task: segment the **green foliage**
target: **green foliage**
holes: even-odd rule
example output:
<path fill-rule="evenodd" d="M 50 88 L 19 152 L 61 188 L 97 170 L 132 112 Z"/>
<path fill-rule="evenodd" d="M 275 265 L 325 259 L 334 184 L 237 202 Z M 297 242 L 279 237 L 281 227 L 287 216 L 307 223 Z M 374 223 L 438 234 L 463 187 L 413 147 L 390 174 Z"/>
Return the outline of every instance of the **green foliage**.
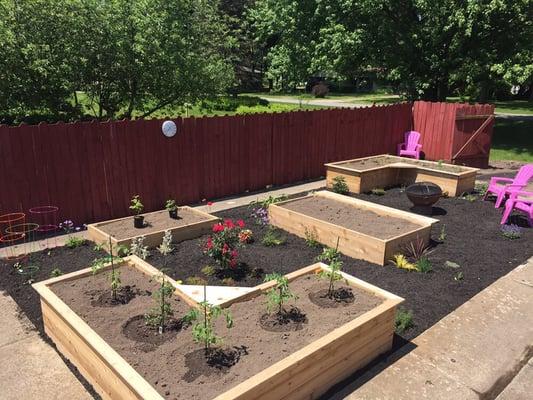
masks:
<path fill-rule="evenodd" d="M 349 189 L 344 176 L 339 175 L 333 178 L 332 190 L 336 193 L 341 194 L 347 194 L 349 193 Z"/>
<path fill-rule="evenodd" d="M 254 208 L 259 207 L 259 208 L 268 209 L 268 207 L 272 204 L 278 203 L 287 200 L 288 197 L 284 194 L 277 196 L 269 195 L 269 197 L 265 199 L 260 201 L 260 200 L 253 201 L 250 203 L 250 207 Z"/>
<path fill-rule="evenodd" d="M 51 278 L 56 277 L 63 275 L 63 273 L 60 268 L 55 267 L 50 273 L 50 276 Z"/>
<path fill-rule="evenodd" d="M 400 334 L 404 332 L 410 328 L 414 326 L 413 321 L 413 315 L 412 311 L 405 310 L 403 309 L 399 309 L 396 315 L 395 322 L 395 329 L 396 333 Z"/>
<path fill-rule="evenodd" d="M 331 298 L 334 296 L 334 284 L 335 282 L 343 279 L 341 272 L 343 263 L 340 258 L 340 254 L 338 250 L 338 238 L 337 243 L 337 248 L 331 248 L 327 247 L 323 249 L 322 254 L 317 257 L 317 261 L 321 261 L 329 265 L 329 270 L 321 270 L 318 274 L 319 277 L 329 280 L 328 296 Z"/>
<path fill-rule="evenodd" d="M 281 314 L 285 311 L 283 307 L 290 299 L 295 299 L 298 297 L 289 289 L 289 282 L 286 276 L 282 275 L 278 273 L 266 274 L 264 281 L 267 282 L 272 281 L 276 281 L 276 284 L 270 289 L 266 292 L 268 298 L 267 309 L 269 313 L 276 309 L 277 314 Z"/>
<path fill-rule="evenodd" d="M 145 235 L 134 238 L 132 241 L 129 251 L 129 255 L 134 255 L 144 260 L 146 260 L 150 255 L 150 251 L 149 251 L 147 246 L 144 245 Z M 164 250 L 167 251 L 168 249 Z"/>
<path fill-rule="evenodd" d="M 237 283 L 236 282 L 233 278 L 229 277 L 225 277 L 227 278 L 223 278 L 222 281 L 223 284 L 229 286 L 233 286 Z"/>
<path fill-rule="evenodd" d="M 410 258 L 416 262 L 429 253 L 430 249 L 428 244 L 421 238 L 417 236 L 416 240 L 409 243 L 404 249 L 405 255 Z"/>
<path fill-rule="evenodd" d="M 318 237 L 316 231 L 313 229 L 308 229 L 306 226 L 305 231 L 305 241 L 308 247 L 316 248 L 320 247 L 320 242 L 318 241 Z"/>
<path fill-rule="evenodd" d="M 463 281 L 464 279 L 464 273 L 461 271 L 457 272 L 454 276 L 454 280 L 457 281 Z"/>
<path fill-rule="evenodd" d="M 171 199 L 170 199 L 166 201 L 165 205 L 165 209 L 168 211 L 173 211 L 177 209 L 178 209 L 178 207 L 175 200 Z"/>
<path fill-rule="evenodd" d="M 206 285 L 207 283 L 208 282 L 204 279 L 200 277 L 196 276 L 190 276 L 185 279 L 185 283 L 189 285 Z"/>
<path fill-rule="evenodd" d="M 444 242 L 445 241 L 447 237 L 446 226 L 444 223 L 441 227 L 440 232 L 438 237 L 438 241 L 440 242 Z"/>
<path fill-rule="evenodd" d="M 395 254 L 392 260 L 390 260 L 392 264 L 396 266 L 397 268 L 404 269 L 410 271 L 417 270 L 417 268 L 415 264 L 410 263 L 408 259 L 402 254 Z"/>
<path fill-rule="evenodd" d="M 417 271 L 423 273 L 428 273 L 432 271 L 432 265 L 430 261 L 427 257 L 423 256 L 415 263 L 416 269 Z"/>
<path fill-rule="evenodd" d="M 74 236 L 69 236 L 66 241 L 64 245 L 70 249 L 72 249 L 76 248 L 85 244 L 86 240 L 82 238 Z"/>
<path fill-rule="evenodd" d="M 283 237 L 278 229 L 270 225 L 269 225 L 265 234 L 261 242 L 264 246 L 271 247 L 281 245 L 285 243 L 285 238 Z"/>
<path fill-rule="evenodd" d="M 166 279 L 163 269 L 160 274 L 157 276 L 160 286 L 152 295 L 155 304 L 144 317 L 147 325 L 158 328 L 159 333 L 162 334 L 165 328 L 165 324 L 173 314 L 173 312 L 169 300 L 174 292 L 174 288 Z"/>
<path fill-rule="evenodd" d="M 157 248 L 160 253 L 164 256 L 168 255 L 174 251 L 174 248 L 172 244 L 172 234 L 170 230 L 166 230 L 162 239 L 162 243 Z"/>
<path fill-rule="evenodd" d="M 216 334 L 214 323 L 219 317 L 224 316 L 226 323 L 226 328 L 230 330 L 233 326 L 233 321 L 231 313 L 227 309 L 223 309 L 218 306 L 214 306 L 208 303 L 205 299 L 205 286 L 204 289 L 204 301 L 198 304 L 199 309 L 195 308 L 191 309 L 189 313 L 183 318 L 184 321 L 190 323 L 197 321 L 193 326 L 192 331 L 193 340 L 197 343 L 203 343 L 206 354 L 207 355 L 211 346 L 219 344 L 222 342 L 222 338 Z"/>
<path fill-rule="evenodd" d="M 216 273 L 216 269 L 213 267 L 209 265 L 205 265 L 201 270 L 202 273 L 207 276 L 212 276 Z"/>
<path fill-rule="evenodd" d="M 139 195 L 134 195 L 131 200 L 131 205 L 130 203 L 129 209 L 133 211 L 136 215 L 138 215 L 143 212 L 144 206 L 142 203 Z"/>
<path fill-rule="evenodd" d="M 93 274 L 99 273 L 104 267 L 110 264 L 111 266 L 111 270 L 109 275 L 111 288 L 112 292 L 112 299 L 116 301 L 117 299 L 117 293 L 121 286 L 120 273 L 120 269 L 116 268 L 116 263 L 120 263 L 124 260 L 120 257 L 112 255 L 113 252 L 117 252 L 119 255 L 118 246 L 114 247 L 111 240 L 110 236 L 108 244 L 111 254 L 94 260 L 91 266 Z"/>
<path fill-rule="evenodd" d="M 385 189 L 381 188 L 375 188 L 371 190 L 371 192 L 373 195 L 382 196 L 386 194 L 386 193 Z"/>

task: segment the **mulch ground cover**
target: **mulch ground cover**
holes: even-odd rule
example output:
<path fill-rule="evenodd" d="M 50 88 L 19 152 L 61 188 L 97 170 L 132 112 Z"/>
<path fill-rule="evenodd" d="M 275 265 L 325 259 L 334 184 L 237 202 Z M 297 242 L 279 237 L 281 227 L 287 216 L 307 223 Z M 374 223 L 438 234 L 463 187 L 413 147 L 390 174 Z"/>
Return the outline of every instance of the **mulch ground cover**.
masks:
<path fill-rule="evenodd" d="M 418 335 L 496 280 L 533 256 L 533 229 L 526 227 L 525 218 L 514 217 L 511 221 L 523 227 L 520 238 L 513 240 L 503 237 L 500 230 L 501 211 L 494 208 L 494 202 L 459 198 L 442 198 L 435 206 L 433 216 L 441 221 L 432 230 L 433 248 L 428 256 L 434 270 L 426 274 L 401 270 L 392 265 L 381 266 L 343 256 L 344 271 L 406 299 L 403 308 L 412 311 L 414 326 L 400 334 L 395 341 L 395 349 Z M 163 257 L 154 249 L 147 261 L 158 268 L 165 267 L 173 278 L 193 282 L 204 280 L 211 284 L 233 284 L 243 286 L 253 286 L 263 281 L 265 274 L 273 272 L 287 273 L 311 264 L 321 252 L 321 248 L 309 246 L 305 240 L 283 231 L 277 232 L 283 238 L 283 245 L 268 247 L 261 243 L 269 228 L 255 224 L 248 206 L 217 213 L 220 218 L 243 219 L 247 227 L 253 230 L 255 241 L 239 251 L 240 266 L 230 275 L 207 275 L 201 270 L 208 265 L 214 266 L 213 261 L 202 252 L 207 236 L 177 244 L 175 250 L 171 255 Z M 34 277 L 36 281 L 47 279 L 54 268 L 60 268 L 64 273 L 88 267 L 93 259 L 104 254 L 94 250 L 92 244 L 87 244 L 74 249 L 57 248 L 36 253 L 32 256 L 32 264 L 40 266 Z M 22 310 L 42 333 L 39 298 L 26 282 L 28 277 L 19 273 L 12 265 L 1 262 L 0 290 L 5 290 L 18 303 Z M 407 211 L 412 207 L 401 188 L 387 190 L 384 196 L 364 194 L 355 197 Z M 446 239 L 441 242 L 436 241 L 445 225 Z"/>

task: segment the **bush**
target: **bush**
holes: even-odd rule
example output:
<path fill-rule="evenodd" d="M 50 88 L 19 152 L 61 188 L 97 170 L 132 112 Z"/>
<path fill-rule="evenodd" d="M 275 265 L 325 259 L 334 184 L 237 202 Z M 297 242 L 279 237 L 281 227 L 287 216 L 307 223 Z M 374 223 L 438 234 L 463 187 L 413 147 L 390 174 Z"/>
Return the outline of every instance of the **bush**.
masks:
<path fill-rule="evenodd" d="M 312 87 L 311 93 L 317 98 L 322 98 L 326 97 L 329 92 L 329 89 L 327 85 L 322 82 L 321 82 Z"/>
<path fill-rule="evenodd" d="M 341 194 L 348 194 L 349 192 L 349 188 L 344 177 L 340 175 L 333 178 L 332 190 L 336 193 Z"/>

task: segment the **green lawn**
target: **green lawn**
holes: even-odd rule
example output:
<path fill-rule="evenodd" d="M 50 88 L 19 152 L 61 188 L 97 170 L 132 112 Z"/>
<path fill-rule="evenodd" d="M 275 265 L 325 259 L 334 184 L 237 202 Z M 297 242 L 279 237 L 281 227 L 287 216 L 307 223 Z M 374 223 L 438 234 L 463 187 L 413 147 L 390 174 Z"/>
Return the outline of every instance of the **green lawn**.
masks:
<path fill-rule="evenodd" d="M 511 120 L 498 118 L 495 123 L 491 150 L 490 155 L 490 160 L 513 160 L 527 162 L 533 162 L 533 119 L 527 120 Z"/>
<path fill-rule="evenodd" d="M 497 113 L 529 115 L 533 115 L 533 101 L 521 100 L 511 100 L 507 101 L 489 101 L 489 103 L 495 104 L 495 112 Z M 447 100 L 449 102 L 468 102 L 468 99 L 462 99 L 459 97 L 448 97 Z"/>
<path fill-rule="evenodd" d="M 282 100 L 300 100 L 304 103 L 310 100 L 315 100 L 319 101 L 324 100 L 336 100 L 348 103 L 369 105 L 374 103 L 379 104 L 386 104 L 395 103 L 401 101 L 400 96 L 383 92 L 373 93 L 330 93 L 324 98 L 317 98 L 309 93 L 281 93 L 260 92 L 256 93 L 244 93 L 241 95 L 248 96 L 264 97 Z"/>

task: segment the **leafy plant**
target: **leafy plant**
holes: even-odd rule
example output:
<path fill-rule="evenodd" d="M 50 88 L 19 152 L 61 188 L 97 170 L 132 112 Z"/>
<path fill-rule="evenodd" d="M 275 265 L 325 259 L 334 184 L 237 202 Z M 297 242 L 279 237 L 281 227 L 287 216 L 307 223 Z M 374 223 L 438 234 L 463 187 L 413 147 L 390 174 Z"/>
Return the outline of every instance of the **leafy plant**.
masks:
<path fill-rule="evenodd" d="M 427 257 L 423 256 L 415 263 L 415 264 L 417 271 L 423 273 L 428 273 L 432 271 L 432 265 L 430 261 Z"/>
<path fill-rule="evenodd" d="M 284 238 L 279 231 L 279 230 L 274 227 L 270 225 L 269 226 L 261 242 L 264 246 L 271 247 L 281 245 L 285 243 L 285 239 Z"/>
<path fill-rule="evenodd" d="M 272 281 L 276 281 L 275 285 L 265 293 L 268 298 L 267 309 L 270 314 L 274 309 L 278 314 L 282 314 L 284 310 L 283 306 L 291 299 L 295 299 L 298 297 L 289 289 L 289 282 L 286 276 L 278 273 L 266 274 L 264 281 L 267 282 Z"/>
<path fill-rule="evenodd" d="M 395 255 L 394 255 L 392 260 L 390 260 L 395 266 L 401 269 L 409 270 L 409 271 L 413 270 L 417 270 L 417 266 L 409 262 L 407 258 L 402 254 L 397 254 Z"/>
<path fill-rule="evenodd" d="M 240 235 L 245 225 L 242 220 L 237 220 L 235 224 L 230 218 L 221 223 L 215 224 L 212 229 L 212 233 L 208 238 L 204 248 L 204 253 L 214 259 L 221 269 L 234 268 L 237 266 L 238 254 L 237 248 L 245 244 L 240 240 Z"/>
<path fill-rule="evenodd" d="M 115 262 L 123 262 L 122 258 L 112 255 L 113 251 L 113 247 L 111 237 L 109 237 L 109 249 L 111 250 L 111 254 L 94 260 L 91 267 L 93 274 L 99 273 L 102 268 L 108 264 L 112 265 L 111 266 L 111 270 L 109 275 L 112 293 L 112 299 L 116 302 L 118 292 L 121 286 L 120 270 L 115 267 Z"/>
<path fill-rule="evenodd" d="M 17 272 L 19 274 L 27 277 L 26 283 L 28 284 L 32 284 L 35 280 L 35 276 L 40 269 L 40 267 L 36 265 L 32 264 L 29 264 L 25 266 L 19 262 L 18 262 L 13 265 L 13 266 Z"/>
<path fill-rule="evenodd" d="M 160 253 L 164 256 L 168 255 L 174 251 L 174 248 L 172 244 L 172 234 L 170 230 L 166 230 L 163 237 L 162 242 L 157 248 Z"/>
<path fill-rule="evenodd" d="M 406 256 L 412 259 L 416 262 L 422 257 L 429 253 L 429 245 L 421 238 L 417 236 L 416 240 L 412 242 L 405 246 L 404 251 Z"/>
<path fill-rule="evenodd" d="M 344 176 L 339 175 L 333 178 L 332 190 L 336 193 L 341 194 L 347 194 L 349 193 L 349 189 Z"/>
<path fill-rule="evenodd" d="M 464 273 L 461 271 L 460 271 L 454 275 L 454 280 L 456 281 L 460 281 L 464 280 Z"/>
<path fill-rule="evenodd" d="M 269 224 L 268 211 L 268 207 L 272 204 L 278 203 L 287 199 L 287 196 L 283 194 L 279 196 L 273 196 L 271 195 L 267 198 L 261 201 L 257 200 L 258 201 L 252 201 L 249 206 L 253 208 L 251 216 L 255 220 L 256 224 L 265 226 Z"/>
<path fill-rule="evenodd" d="M 240 242 L 243 243 L 248 244 L 254 242 L 253 233 L 250 229 L 244 229 L 239 233 L 238 237 Z"/>
<path fill-rule="evenodd" d="M 385 190 L 382 188 L 375 188 L 371 190 L 371 192 L 373 195 L 382 196 L 386 194 Z"/>
<path fill-rule="evenodd" d="M 442 169 L 443 167 L 443 160 L 441 159 L 437 161 L 437 167 L 438 169 Z"/>
<path fill-rule="evenodd" d="M 413 315 L 412 311 L 405 310 L 403 309 L 398 310 L 398 311 L 396 315 L 395 322 L 395 331 L 399 334 L 403 333 L 404 332 L 408 329 L 414 326 L 413 321 Z"/>
<path fill-rule="evenodd" d="M 131 245 L 129 250 L 129 254 L 137 256 L 142 259 L 145 260 L 150 256 L 150 253 L 147 246 L 144 245 L 145 235 L 134 238 L 131 243 Z"/>
<path fill-rule="evenodd" d="M 334 286 L 335 282 L 343 279 L 341 272 L 343 264 L 340 258 L 340 254 L 338 248 L 339 239 L 338 237 L 336 248 L 332 248 L 328 247 L 324 248 L 321 254 L 317 257 L 317 261 L 321 261 L 329 265 L 329 270 L 321 270 L 318 274 L 319 277 L 329 280 L 329 286 L 327 294 L 329 298 L 333 298 L 335 293 Z"/>
<path fill-rule="evenodd" d="M 74 236 L 69 236 L 71 237 L 68 237 L 65 243 L 65 246 L 70 249 L 72 249 L 76 248 L 85 244 L 86 240 L 82 238 Z"/>
<path fill-rule="evenodd" d="M 190 323 L 197 321 L 193 326 L 192 330 L 192 334 L 194 342 L 204 344 L 205 355 L 208 356 L 211 346 L 216 345 L 222 342 L 222 338 L 216 335 L 214 323 L 220 316 L 224 316 L 226 321 L 226 328 L 229 329 L 233 327 L 233 320 L 231 314 L 228 309 L 223 309 L 218 306 L 214 306 L 207 302 L 206 295 L 206 286 L 204 286 L 204 301 L 198 304 L 200 309 L 194 308 L 184 317 L 184 321 Z M 202 321 L 198 322 L 198 321 L 202 316 Z"/>
<path fill-rule="evenodd" d="M 484 183 L 486 182 L 482 183 L 475 184 L 475 190 L 477 194 L 481 197 L 485 196 L 486 193 L 488 189 L 488 183 Z"/>
<path fill-rule="evenodd" d="M 509 224 L 511 225 L 503 225 L 501 228 L 501 235 L 506 238 L 511 240 L 518 239 L 521 237 L 521 229 L 519 226 L 514 224 Z"/>
<path fill-rule="evenodd" d="M 217 270 L 213 267 L 209 265 L 205 265 L 201 270 L 202 273 L 207 276 L 211 276 L 215 275 L 216 271 Z"/>
<path fill-rule="evenodd" d="M 144 316 L 146 324 L 153 327 L 157 327 L 160 334 L 164 333 L 165 324 L 173 314 L 173 312 L 169 300 L 174 292 L 174 288 L 167 280 L 163 270 L 162 269 L 157 278 L 160 283 L 159 289 L 155 290 L 152 296 L 155 303 L 154 307 Z"/>
<path fill-rule="evenodd" d="M 60 268 L 55 267 L 50 273 L 50 277 L 57 277 L 63 275 L 63 273 Z"/>
<path fill-rule="evenodd" d="M 206 285 L 207 283 L 208 282 L 204 279 L 200 277 L 196 276 L 190 276 L 185 279 L 185 283 L 189 285 Z"/>
<path fill-rule="evenodd" d="M 461 198 L 470 202 L 475 202 L 478 198 L 478 196 L 474 194 L 470 193 L 463 193 L 461 197 Z"/>
<path fill-rule="evenodd" d="M 227 278 L 223 278 L 222 281 L 223 284 L 229 286 L 234 286 L 236 283 L 234 279 L 230 277 L 225 277 Z"/>
<path fill-rule="evenodd" d="M 171 199 L 170 199 L 166 201 L 165 205 L 165 209 L 168 211 L 174 211 L 179 208 L 178 207 L 175 200 Z"/>
<path fill-rule="evenodd" d="M 447 237 L 446 226 L 444 223 L 441 227 L 440 232 L 438 237 L 438 241 L 440 242 L 444 242 L 445 241 Z"/>
<path fill-rule="evenodd" d="M 142 203 L 139 195 L 134 195 L 131 200 L 131 205 L 130 203 L 129 209 L 136 213 L 136 215 L 138 215 L 143 211 L 144 207 L 144 206 Z"/>
<path fill-rule="evenodd" d="M 316 248 L 320 246 L 320 242 L 318 241 L 318 237 L 316 231 L 311 229 L 308 229 L 306 226 L 305 231 L 305 241 L 307 245 L 307 246 L 311 247 Z"/>

